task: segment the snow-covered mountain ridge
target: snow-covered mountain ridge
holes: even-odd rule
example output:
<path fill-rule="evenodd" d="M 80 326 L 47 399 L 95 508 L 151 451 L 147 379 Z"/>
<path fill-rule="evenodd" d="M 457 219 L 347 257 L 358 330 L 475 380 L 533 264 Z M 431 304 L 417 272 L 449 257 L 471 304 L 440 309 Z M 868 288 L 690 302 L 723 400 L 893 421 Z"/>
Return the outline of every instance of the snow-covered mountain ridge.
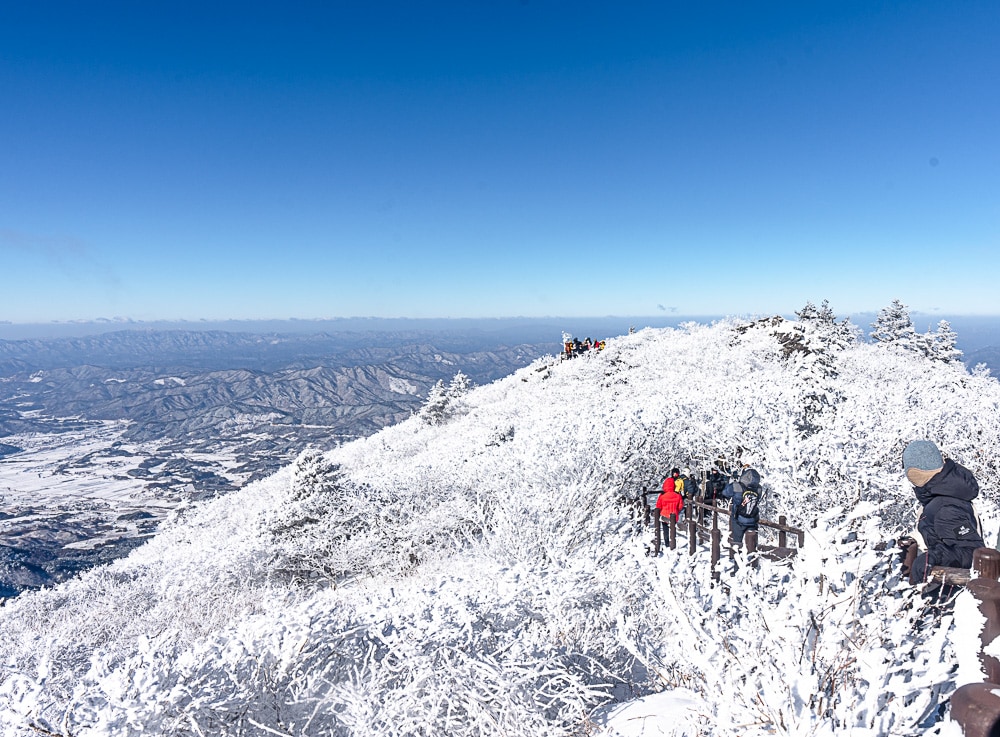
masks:
<path fill-rule="evenodd" d="M 925 436 L 976 473 L 984 490 L 979 507 L 995 540 L 1000 458 L 1000 383 L 961 366 L 829 335 L 809 324 L 775 320 L 750 325 L 733 322 L 649 330 L 607 341 L 607 349 L 562 362 L 548 357 L 492 384 L 452 395 L 438 423 L 416 417 L 324 454 L 306 452 L 294 465 L 223 498 L 184 509 L 154 539 L 125 558 L 51 590 L 23 594 L 0 609 L 0 721 L 4 734 L 170 735 L 563 735 L 593 733 L 604 719 L 601 707 L 684 686 L 695 694 L 696 712 L 646 717 L 666 733 L 752 734 L 919 733 L 923 718 L 954 685 L 950 618 L 922 632 L 910 626 L 920 607 L 893 575 L 892 557 L 874 546 L 913 524 L 913 500 L 898 463 L 904 444 Z M 654 483 L 673 465 L 701 468 L 719 460 L 759 468 L 768 491 L 764 514 L 809 529 L 807 544 L 793 567 L 724 565 L 723 585 L 713 585 L 704 554 L 689 558 L 679 550 L 654 561 L 641 555 L 649 531 L 639 530 L 618 500 Z M 627 728 L 612 718 L 605 731 Z"/>

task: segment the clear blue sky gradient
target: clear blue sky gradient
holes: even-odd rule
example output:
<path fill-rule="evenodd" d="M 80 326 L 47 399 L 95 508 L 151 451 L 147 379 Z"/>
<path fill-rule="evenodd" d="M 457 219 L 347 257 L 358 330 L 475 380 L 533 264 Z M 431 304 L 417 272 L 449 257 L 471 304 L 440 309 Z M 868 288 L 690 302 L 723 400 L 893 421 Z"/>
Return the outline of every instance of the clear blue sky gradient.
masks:
<path fill-rule="evenodd" d="M 827 298 L 837 315 L 879 310 L 897 297 L 914 310 L 952 314 L 1000 314 L 1000 3 L 949 1 L 711 3 L 513 2 L 373 2 L 278 3 L 6 2 L 0 8 L 0 250 L 4 270 L 0 320 L 26 322 L 122 316 L 141 320 L 369 316 L 438 317 L 783 313 Z"/>

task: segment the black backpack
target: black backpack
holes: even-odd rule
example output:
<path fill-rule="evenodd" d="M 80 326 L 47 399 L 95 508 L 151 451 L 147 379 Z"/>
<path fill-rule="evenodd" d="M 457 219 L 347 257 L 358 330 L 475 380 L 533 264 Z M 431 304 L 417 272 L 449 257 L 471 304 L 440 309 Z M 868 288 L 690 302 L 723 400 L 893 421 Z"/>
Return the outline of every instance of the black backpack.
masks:
<path fill-rule="evenodd" d="M 734 503 L 738 505 L 735 510 L 735 516 L 738 521 L 745 520 L 751 522 L 756 522 L 759 518 L 759 506 L 761 499 L 760 489 L 757 487 L 744 487 L 740 484 L 741 490 L 737 489 L 738 494 L 734 496 Z"/>

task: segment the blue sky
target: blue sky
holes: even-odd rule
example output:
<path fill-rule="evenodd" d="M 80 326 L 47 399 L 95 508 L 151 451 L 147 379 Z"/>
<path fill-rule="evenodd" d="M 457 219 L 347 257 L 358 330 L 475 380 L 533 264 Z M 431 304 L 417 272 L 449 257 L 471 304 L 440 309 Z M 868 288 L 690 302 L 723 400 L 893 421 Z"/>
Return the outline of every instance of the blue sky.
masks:
<path fill-rule="evenodd" d="M 945 314 L 1000 314 L 1000 93 L 1000 5 L 993 2 L 622 3 L 548 0 L 390 3 L 361 3 L 3 3 L 0 8 L 0 249 L 4 270 L 0 320 L 27 322 L 124 316 L 132 319 L 549 316 L 785 313 L 827 298 L 837 315 L 879 310 L 898 297 L 913 310 Z"/>

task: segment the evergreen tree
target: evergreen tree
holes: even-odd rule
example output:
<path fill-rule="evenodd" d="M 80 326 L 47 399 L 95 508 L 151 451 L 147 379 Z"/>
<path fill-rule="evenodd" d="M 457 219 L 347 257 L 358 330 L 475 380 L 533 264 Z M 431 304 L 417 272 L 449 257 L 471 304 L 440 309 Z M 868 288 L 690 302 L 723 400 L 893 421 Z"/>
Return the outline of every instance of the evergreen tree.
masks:
<path fill-rule="evenodd" d="M 437 425 L 443 423 L 446 418 L 450 401 L 448 391 L 445 386 L 443 380 L 438 380 L 430 390 L 427 398 L 419 413 L 424 422 L 430 425 Z"/>
<path fill-rule="evenodd" d="M 337 466 L 329 461 L 320 450 L 310 447 L 302 451 L 294 462 L 291 483 L 291 501 L 300 501 L 316 493 L 325 492 L 333 488 L 336 478 Z"/>
<path fill-rule="evenodd" d="M 473 385 L 469 377 L 460 371 L 453 378 L 448 387 L 447 393 L 450 398 L 457 399 L 462 397 L 469 392 Z"/>
<path fill-rule="evenodd" d="M 795 422 L 795 426 L 802 438 L 812 436 L 820 430 L 824 421 L 824 416 L 833 411 L 839 399 L 833 383 L 838 375 L 835 355 L 849 344 L 850 329 L 846 320 L 840 325 L 825 299 L 819 310 L 811 301 L 795 314 L 799 317 L 798 321 L 779 328 L 775 333 L 782 345 L 786 359 L 796 366 L 795 372 L 801 399 L 802 412 Z"/>
<path fill-rule="evenodd" d="M 800 310 L 795 312 L 800 321 L 811 321 L 817 319 L 819 312 L 816 307 L 811 301 L 807 301 L 804 307 Z"/>
<path fill-rule="evenodd" d="M 889 306 L 881 310 L 872 326 L 871 339 L 875 342 L 890 345 L 908 350 L 920 350 L 919 343 L 907 308 L 900 300 L 895 299 Z"/>
<path fill-rule="evenodd" d="M 800 324 L 811 326 L 825 345 L 843 348 L 856 342 L 857 330 L 846 317 L 838 322 L 828 300 L 824 300 L 818 309 L 810 300 L 800 311 L 795 313 L 799 318 Z"/>
<path fill-rule="evenodd" d="M 460 371 L 453 378 L 447 386 L 439 379 L 429 392 L 427 399 L 418 414 L 427 424 L 434 425 L 442 424 L 462 406 L 462 399 L 471 389 L 473 385 L 469 377 Z"/>
<path fill-rule="evenodd" d="M 947 320 L 940 320 L 936 333 L 928 334 L 929 338 L 930 354 L 933 359 L 949 363 L 960 361 L 963 354 L 957 347 L 957 336 Z"/>

